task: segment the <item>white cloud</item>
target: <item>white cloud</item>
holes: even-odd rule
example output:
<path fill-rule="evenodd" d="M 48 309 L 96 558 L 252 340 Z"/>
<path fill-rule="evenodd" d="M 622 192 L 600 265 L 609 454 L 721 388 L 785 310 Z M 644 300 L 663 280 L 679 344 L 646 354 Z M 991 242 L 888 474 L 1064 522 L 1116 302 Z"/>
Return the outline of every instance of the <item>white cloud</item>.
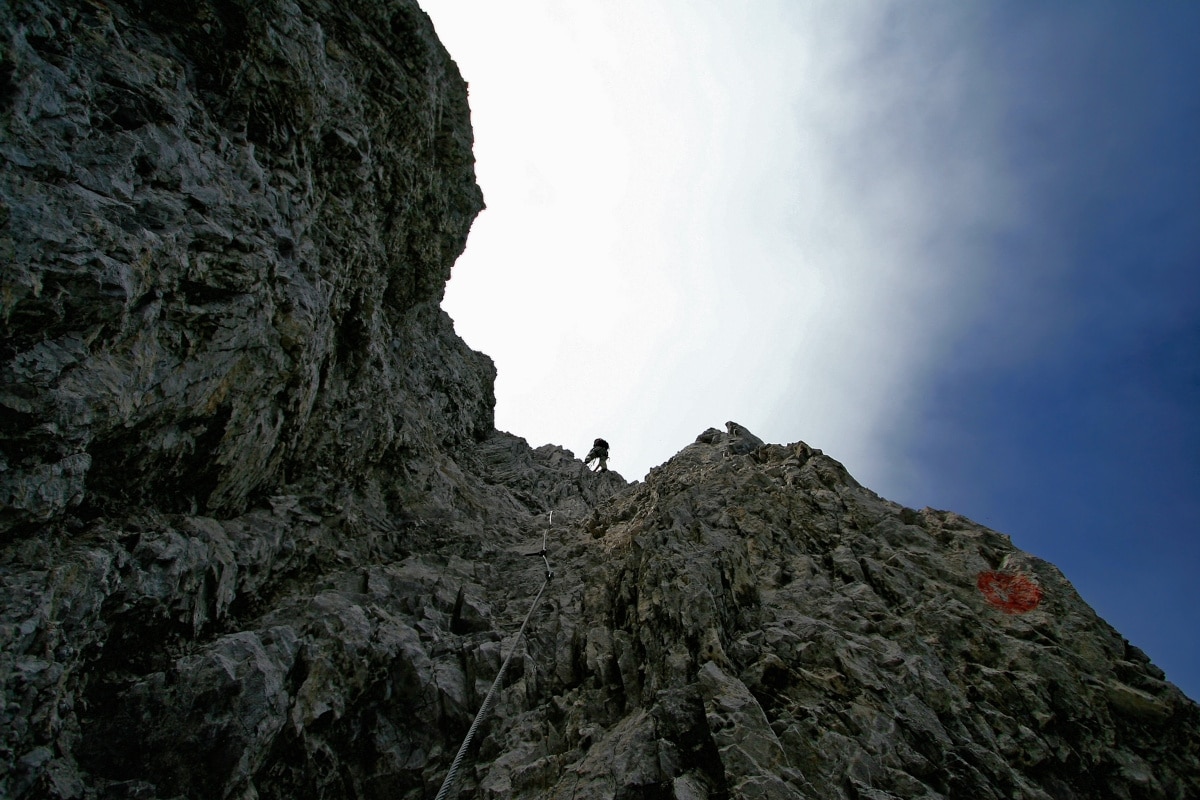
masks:
<path fill-rule="evenodd" d="M 467 342 L 495 358 L 499 371 L 497 425 L 539 444 L 554 441 L 580 453 L 600 434 L 613 444 L 613 467 L 632 479 L 671 456 L 703 429 L 735 418 L 769 441 L 805 440 L 841 459 L 863 482 L 885 491 L 897 478 L 880 433 L 903 425 L 943 344 L 971 315 L 991 267 L 973 257 L 974 244 L 1013 223 L 1014 206 L 990 137 L 993 110 L 966 48 L 973 19 L 941 6 L 936 17 L 908 4 L 610 2 L 602 4 L 428 0 L 423 4 L 470 85 L 479 179 L 487 202 L 454 273 L 444 304 Z"/>

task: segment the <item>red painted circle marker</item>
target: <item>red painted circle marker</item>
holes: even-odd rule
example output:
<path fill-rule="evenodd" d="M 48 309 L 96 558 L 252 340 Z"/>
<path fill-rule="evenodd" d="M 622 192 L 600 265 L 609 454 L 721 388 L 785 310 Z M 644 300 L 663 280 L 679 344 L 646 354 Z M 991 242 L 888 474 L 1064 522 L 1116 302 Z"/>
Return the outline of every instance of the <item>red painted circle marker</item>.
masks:
<path fill-rule="evenodd" d="M 983 571 L 977 577 L 977 587 L 988 603 L 1008 614 L 1025 613 L 1034 610 L 1043 599 L 1043 593 L 1039 585 L 1029 578 L 1019 574 L 990 571 Z"/>

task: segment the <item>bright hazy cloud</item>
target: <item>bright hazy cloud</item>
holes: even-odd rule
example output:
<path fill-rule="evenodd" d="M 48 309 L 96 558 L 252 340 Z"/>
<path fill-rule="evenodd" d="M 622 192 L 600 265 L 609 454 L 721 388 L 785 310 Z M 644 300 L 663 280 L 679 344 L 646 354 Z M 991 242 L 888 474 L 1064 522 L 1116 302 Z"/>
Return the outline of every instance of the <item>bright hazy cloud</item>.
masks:
<path fill-rule="evenodd" d="M 708 428 L 734 418 L 769 441 L 808 441 L 843 460 L 867 483 L 892 480 L 879 433 L 901 425 L 942 345 L 978 303 L 991 266 L 972 256 L 974 241 L 1014 223 L 1015 205 L 993 142 L 988 88 L 975 73 L 962 31 L 974 25 L 970 13 L 944 8 L 937 14 L 873 3 L 505 3 L 442 0 L 422 3 L 470 86 L 478 176 L 487 200 L 448 288 L 445 305 L 465 340 L 497 361 L 497 425 L 539 444 L 555 442 L 581 453 L 600 434 L 613 444 L 613 467 L 636 479 Z"/>

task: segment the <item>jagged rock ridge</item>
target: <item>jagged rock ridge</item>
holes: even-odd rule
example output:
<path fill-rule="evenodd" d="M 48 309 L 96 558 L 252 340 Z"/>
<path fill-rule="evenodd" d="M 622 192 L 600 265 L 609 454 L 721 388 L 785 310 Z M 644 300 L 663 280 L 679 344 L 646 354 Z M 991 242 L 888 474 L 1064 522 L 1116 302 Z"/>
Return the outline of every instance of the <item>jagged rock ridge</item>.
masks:
<path fill-rule="evenodd" d="M 1086 606 L 1055 567 L 1014 549 L 1008 538 L 948 512 L 904 509 L 859 486 L 837 462 L 804 444 L 766 444 L 738 424 L 708 431 L 640 484 L 586 470 L 572 452 L 492 430 L 492 363 L 462 344 L 436 303 L 482 199 L 474 181 L 465 85 L 413 2 L 34 2 L 0 6 L 0 214 L 3 267 L 0 411 L 0 795 L 18 798 L 432 798 L 543 579 L 542 541 L 554 572 L 460 781 L 461 796 L 500 798 L 1188 798 L 1200 796 L 1200 721 L 1197 706 Z"/>

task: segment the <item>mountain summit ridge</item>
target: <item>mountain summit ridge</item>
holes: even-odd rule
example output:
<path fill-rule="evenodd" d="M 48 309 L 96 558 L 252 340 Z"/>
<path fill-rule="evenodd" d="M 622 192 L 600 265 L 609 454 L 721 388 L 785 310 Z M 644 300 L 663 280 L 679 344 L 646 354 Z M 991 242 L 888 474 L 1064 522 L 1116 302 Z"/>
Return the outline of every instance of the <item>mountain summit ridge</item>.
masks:
<path fill-rule="evenodd" d="M 459 795 L 492 798 L 1200 798 L 1200 708 L 1086 605 L 1055 566 L 1014 548 L 1009 538 L 948 511 L 905 509 L 862 487 L 837 461 L 805 443 L 768 444 L 734 421 L 706 431 L 639 482 L 588 470 L 572 451 L 495 430 L 492 360 L 464 345 L 438 303 L 483 198 L 475 181 L 466 87 L 427 18 L 411 0 L 198 0 L 189 3 L 28 1 L 0 6 L 0 255 L 4 255 L 0 360 L 0 795 L 16 798 L 422 798 L 434 795 L 505 657 L 513 659 L 458 778 Z"/>

